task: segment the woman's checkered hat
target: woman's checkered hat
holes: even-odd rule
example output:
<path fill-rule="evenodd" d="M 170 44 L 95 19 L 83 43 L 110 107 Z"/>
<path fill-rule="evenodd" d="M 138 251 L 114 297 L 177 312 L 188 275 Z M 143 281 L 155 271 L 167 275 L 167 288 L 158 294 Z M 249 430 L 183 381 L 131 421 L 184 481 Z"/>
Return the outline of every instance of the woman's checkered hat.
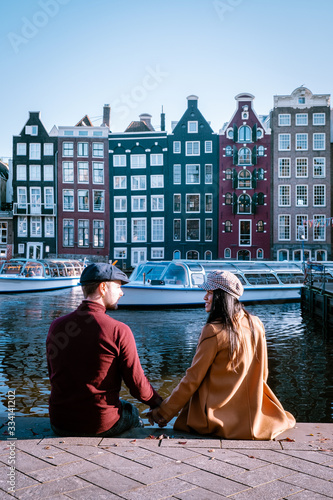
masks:
<path fill-rule="evenodd" d="M 210 272 L 207 276 L 206 282 L 200 286 L 205 290 L 212 290 L 221 289 L 238 299 L 242 295 L 244 291 L 243 286 L 237 276 L 230 272 L 221 270 L 215 270 L 217 271 Z"/>

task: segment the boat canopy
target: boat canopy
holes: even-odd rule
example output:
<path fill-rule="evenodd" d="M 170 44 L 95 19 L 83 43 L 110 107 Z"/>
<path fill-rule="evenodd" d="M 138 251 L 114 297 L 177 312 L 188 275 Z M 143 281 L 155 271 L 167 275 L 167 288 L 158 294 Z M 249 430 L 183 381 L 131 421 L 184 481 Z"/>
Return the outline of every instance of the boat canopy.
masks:
<path fill-rule="evenodd" d="M 47 278 L 54 277 L 71 277 L 80 276 L 84 266 L 82 262 L 75 260 L 59 260 L 45 259 L 41 260 L 17 259 L 12 259 L 3 263 L 0 268 L 0 275 L 14 275 L 28 277 L 43 277 Z"/>

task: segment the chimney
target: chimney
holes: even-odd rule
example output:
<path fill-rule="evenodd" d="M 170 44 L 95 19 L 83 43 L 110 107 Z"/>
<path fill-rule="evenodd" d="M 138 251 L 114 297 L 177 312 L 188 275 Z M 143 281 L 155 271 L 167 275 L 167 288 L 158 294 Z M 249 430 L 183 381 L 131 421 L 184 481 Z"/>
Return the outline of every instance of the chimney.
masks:
<path fill-rule="evenodd" d="M 197 108 L 198 106 L 198 97 L 194 95 L 191 95 L 187 97 L 188 103 L 188 108 L 192 107 Z"/>
<path fill-rule="evenodd" d="M 162 105 L 161 121 L 161 131 L 165 131 L 165 113 L 163 111 L 163 107 Z"/>
<path fill-rule="evenodd" d="M 103 108 L 103 125 L 104 125 L 108 127 L 109 130 L 110 128 L 110 119 L 111 109 L 110 104 L 105 104 Z"/>
<path fill-rule="evenodd" d="M 147 113 L 142 113 L 144 114 L 139 115 L 140 121 L 145 123 L 150 130 L 153 131 L 154 131 L 154 129 L 151 123 L 151 119 L 152 117 L 151 115 Z"/>

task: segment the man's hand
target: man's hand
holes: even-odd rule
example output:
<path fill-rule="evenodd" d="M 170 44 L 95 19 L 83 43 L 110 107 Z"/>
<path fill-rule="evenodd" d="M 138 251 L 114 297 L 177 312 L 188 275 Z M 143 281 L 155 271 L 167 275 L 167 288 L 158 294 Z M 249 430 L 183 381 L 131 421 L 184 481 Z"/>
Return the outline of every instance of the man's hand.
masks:
<path fill-rule="evenodd" d="M 153 424 L 156 423 L 160 426 L 158 427 L 164 427 L 167 425 L 167 421 L 159 414 L 158 409 L 159 408 L 155 408 L 155 409 L 150 410 L 147 415 L 149 422 L 151 425 L 155 425 Z"/>

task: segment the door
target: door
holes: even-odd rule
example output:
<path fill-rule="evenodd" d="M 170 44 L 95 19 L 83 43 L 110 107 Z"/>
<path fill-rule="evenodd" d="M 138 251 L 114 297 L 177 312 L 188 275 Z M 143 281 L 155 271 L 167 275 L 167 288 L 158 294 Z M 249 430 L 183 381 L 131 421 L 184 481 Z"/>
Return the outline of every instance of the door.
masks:
<path fill-rule="evenodd" d="M 145 262 L 147 259 L 147 249 L 145 248 L 139 248 L 133 249 L 132 247 L 131 254 L 131 266 L 135 266 L 142 262 Z"/>
<path fill-rule="evenodd" d="M 30 259 L 42 259 L 43 257 L 43 243 L 27 243 L 27 258 Z"/>

